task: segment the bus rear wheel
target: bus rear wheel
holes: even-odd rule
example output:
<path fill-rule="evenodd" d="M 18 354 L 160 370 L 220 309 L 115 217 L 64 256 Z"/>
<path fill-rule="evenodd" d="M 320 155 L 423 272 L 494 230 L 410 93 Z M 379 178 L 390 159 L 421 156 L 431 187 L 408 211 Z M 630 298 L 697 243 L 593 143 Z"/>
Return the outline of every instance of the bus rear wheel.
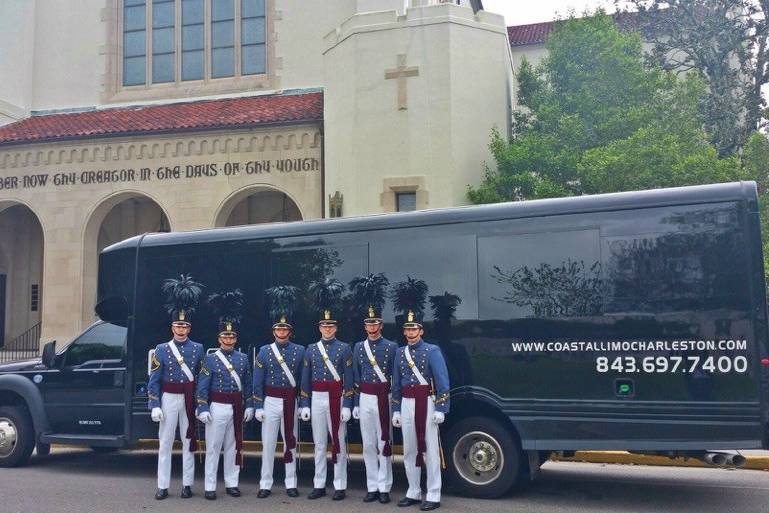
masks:
<path fill-rule="evenodd" d="M 447 453 L 448 478 L 453 487 L 462 495 L 480 498 L 496 498 L 502 496 L 513 487 L 521 475 L 522 453 L 510 430 L 494 419 L 483 417 L 472 417 L 461 420 L 450 429 L 446 441 Z"/>

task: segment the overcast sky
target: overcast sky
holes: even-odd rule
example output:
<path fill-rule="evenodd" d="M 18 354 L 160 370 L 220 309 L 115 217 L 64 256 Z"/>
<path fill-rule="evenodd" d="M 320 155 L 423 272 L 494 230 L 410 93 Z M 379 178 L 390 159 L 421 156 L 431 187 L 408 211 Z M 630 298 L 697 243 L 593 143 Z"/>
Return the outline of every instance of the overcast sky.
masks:
<path fill-rule="evenodd" d="M 614 11 L 614 0 L 510 0 L 483 0 L 484 10 L 504 15 L 507 26 L 518 25 L 554 20 L 559 15 L 564 18 L 572 8 L 579 14 L 587 8 L 592 10 L 598 7 L 604 7 L 609 13 Z"/>

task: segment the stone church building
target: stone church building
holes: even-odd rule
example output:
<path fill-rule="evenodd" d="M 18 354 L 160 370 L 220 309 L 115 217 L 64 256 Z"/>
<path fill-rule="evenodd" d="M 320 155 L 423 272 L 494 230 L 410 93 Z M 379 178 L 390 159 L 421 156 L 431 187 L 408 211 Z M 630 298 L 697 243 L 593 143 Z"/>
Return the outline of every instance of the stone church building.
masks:
<path fill-rule="evenodd" d="M 82 0 L 74 1 L 10 0 L 0 4 L 0 230 L 0 345 L 11 350 L 22 341 L 67 340 L 93 321 L 99 251 L 112 243 L 148 231 L 173 231 L 465 205 L 467 185 L 481 182 L 483 162 L 492 160 L 488 147 L 491 129 L 508 130 L 513 98 L 513 58 L 503 17 L 484 11 L 480 0 Z"/>

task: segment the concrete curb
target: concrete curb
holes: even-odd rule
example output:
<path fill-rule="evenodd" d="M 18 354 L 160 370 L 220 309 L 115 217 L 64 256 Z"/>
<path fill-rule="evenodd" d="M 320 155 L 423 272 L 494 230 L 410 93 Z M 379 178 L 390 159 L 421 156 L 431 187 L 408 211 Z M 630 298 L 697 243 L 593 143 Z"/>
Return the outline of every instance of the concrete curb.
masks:
<path fill-rule="evenodd" d="M 629 453 L 624 451 L 577 451 L 573 457 L 565 457 L 553 456 L 552 461 L 564 461 L 598 463 L 634 465 L 645 465 L 679 467 L 715 468 L 713 466 L 692 458 L 670 458 L 663 456 L 653 456 Z M 743 454 L 746 458 L 746 464 L 740 468 L 755 470 L 769 470 L 769 456 L 759 456 L 747 454 Z"/>
<path fill-rule="evenodd" d="M 678 467 L 718 468 L 692 458 L 670 458 L 663 456 L 655 456 L 636 454 L 623 451 L 577 451 L 573 457 L 562 457 L 555 455 L 551 456 L 552 461 L 599 463 L 608 464 L 643 465 L 657 466 Z M 741 468 L 745 469 L 769 471 L 769 452 L 766 456 L 743 453 L 747 461 L 745 465 Z M 261 442 L 251 441 L 244 441 L 244 451 L 251 453 L 261 452 Z M 158 446 L 157 440 L 139 440 L 138 448 L 146 450 L 157 450 Z M 302 456 L 312 455 L 312 443 L 302 442 L 300 448 Z M 362 452 L 361 444 L 348 444 L 348 453 L 354 455 Z M 402 448 L 396 445 L 393 449 L 393 454 L 402 454 Z M 282 445 L 279 441 L 276 453 L 279 454 L 283 452 Z M 181 450 L 181 443 L 177 441 L 175 445 L 175 449 Z M 204 442 L 201 442 L 201 449 L 204 449 Z"/>

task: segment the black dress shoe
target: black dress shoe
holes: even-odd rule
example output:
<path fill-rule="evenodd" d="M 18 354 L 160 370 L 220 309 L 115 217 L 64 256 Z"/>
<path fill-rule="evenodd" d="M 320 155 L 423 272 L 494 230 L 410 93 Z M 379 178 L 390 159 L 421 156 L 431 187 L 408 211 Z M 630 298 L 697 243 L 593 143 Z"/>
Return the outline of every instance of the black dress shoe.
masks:
<path fill-rule="evenodd" d="M 183 486 L 180 497 L 186 499 L 192 497 L 193 494 L 190 486 Z"/>
<path fill-rule="evenodd" d="M 400 500 L 397 504 L 398 507 L 408 507 L 413 505 L 420 504 L 420 500 L 408 498 L 409 497 L 404 497 L 404 498 Z"/>
<path fill-rule="evenodd" d="M 155 499 L 158 500 L 162 500 L 168 497 L 168 489 L 162 489 L 158 488 L 155 495 Z"/>
<path fill-rule="evenodd" d="M 257 498 L 261 499 L 269 497 L 270 493 L 271 495 L 271 490 L 265 489 L 260 489 L 257 494 Z"/>
<path fill-rule="evenodd" d="M 386 504 L 390 502 L 390 497 L 389 493 L 385 492 L 380 492 L 379 497 L 379 502 L 383 504 Z"/>
<path fill-rule="evenodd" d="M 440 506 L 440 502 L 436 502 L 424 501 L 420 507 L 420 511 L 431 511 L 439 508 Z"/>
<path fill-rule="evenodd" d="M 336 501 L 340 501 L 345 499 L 346 498 L 346 494 L 345 490 L 335 490 L 334 494 L 333 495 L 332 500 Z"/>
<path fill-rule="evenodd" d="M 376 492 L 367 492 L 363 500 L 364 503 L 368 503 L 373 502 L 378 500 L 380 495 L 378 491 Z"/>
<path fill-rule="evenodd" d="M 313 488 L 313 489 L 308 496 L 308 499 L 312 500 L 317 499 L 326 495 L 326 491 L 325 488 Z"/>
<path fill-rule="evenodd" d="M 228 487 L 230 488 L 225 488 L 226 494 L 231 496 L 234 497 L 239 497 L 241 496 L 241 492 L 238 487 Z"/>
<path fill-rule="evenodd" d="M 210 500 L 216 500 L 216 492 L 214 491 L 206 491 L 204 494 L 205 499 Z"/>
<path fill-rule="evenodd" d="M 290 497 L 295 498 L 299 496 L 299 493 L 297 488 L 290 488 L 286 490 L 287 495 Z"/>

